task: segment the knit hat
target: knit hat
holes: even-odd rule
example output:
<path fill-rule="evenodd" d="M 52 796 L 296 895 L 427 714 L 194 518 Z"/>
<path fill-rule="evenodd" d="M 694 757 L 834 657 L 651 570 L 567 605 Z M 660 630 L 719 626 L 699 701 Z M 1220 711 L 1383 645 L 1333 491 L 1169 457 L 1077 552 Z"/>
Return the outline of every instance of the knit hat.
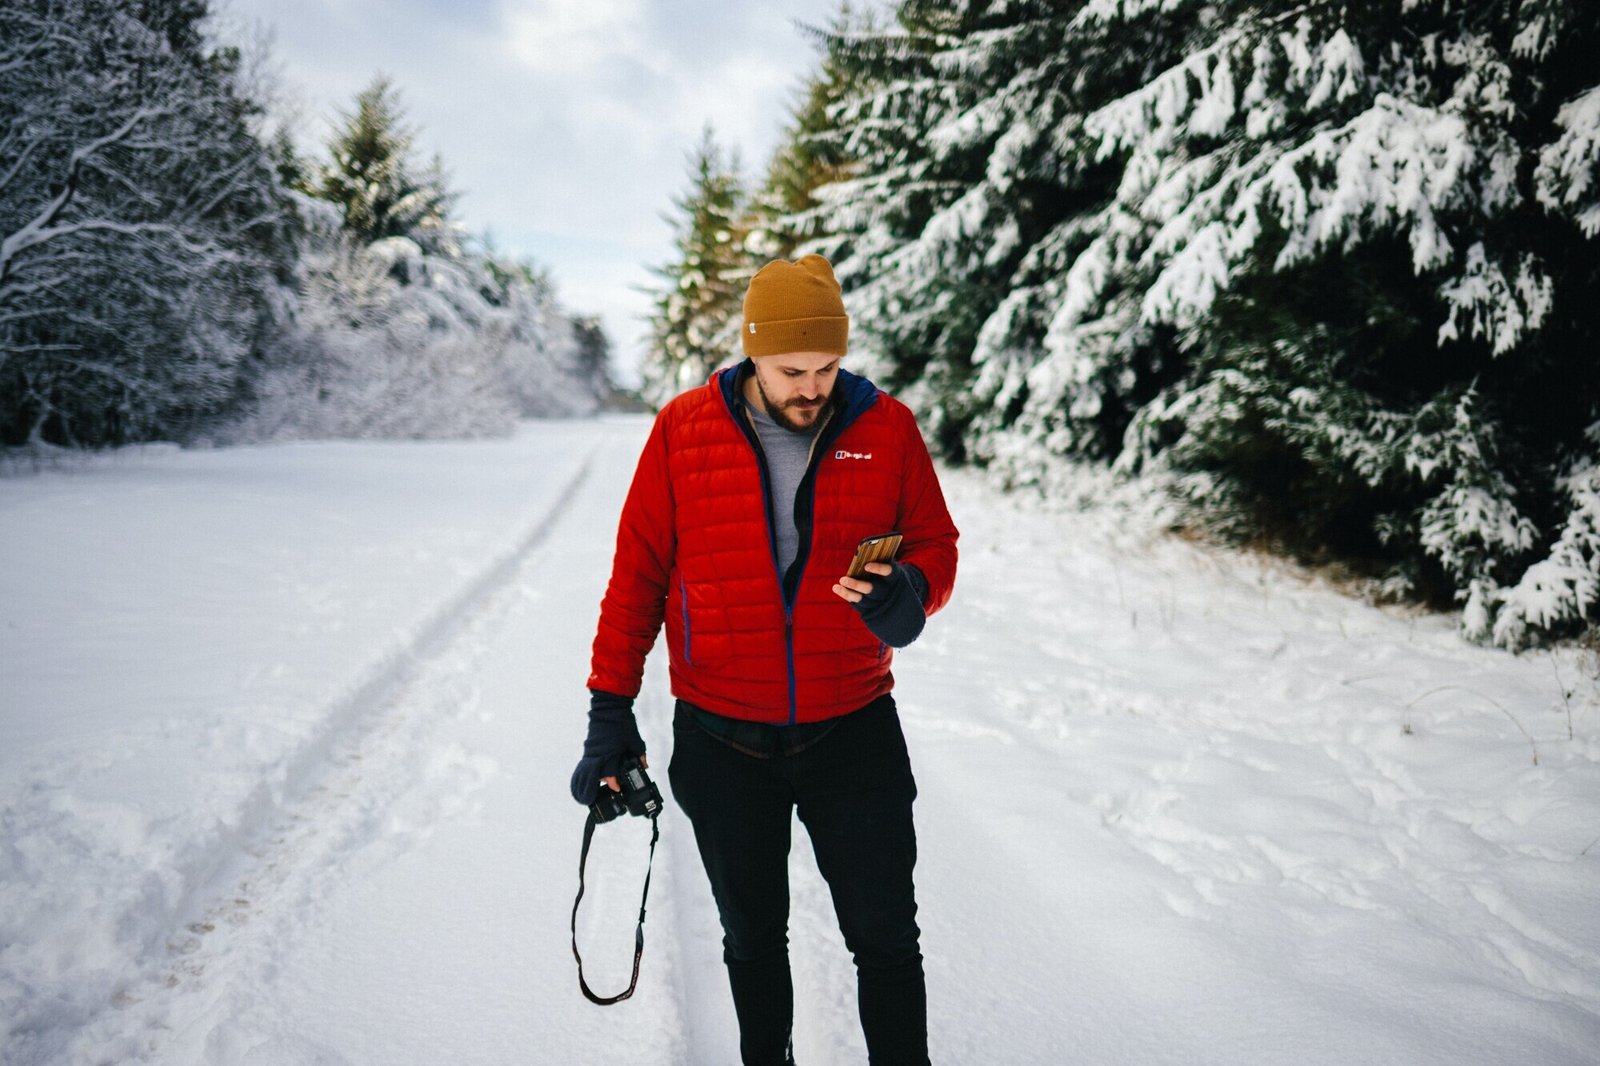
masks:
<path fill-rule="evenodd" d="M 761 356 L 800 352 L 823 352 L 842 356 L 846 352 L 848 321 L 839 286 L 828 259 L 812 253 L 792 262 L 780 259 L 767 263 L 753 276 L 744 298 L 741 337 L 746 356 Z"/>

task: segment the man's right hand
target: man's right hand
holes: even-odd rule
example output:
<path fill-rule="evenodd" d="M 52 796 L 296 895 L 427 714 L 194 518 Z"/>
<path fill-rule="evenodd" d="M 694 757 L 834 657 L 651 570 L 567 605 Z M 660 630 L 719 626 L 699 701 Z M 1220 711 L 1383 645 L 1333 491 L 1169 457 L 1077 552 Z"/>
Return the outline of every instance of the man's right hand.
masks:
<path fill-rule="evenodd" d="M 616 776 L 628 759 L 636 757 L 643 760 L 646 748 L 638 730 L 632 710 L 632 698 L 592 689 L 588 734 L 584 744 L 583 754 L 572 774 L 569 788 L 575 800 L 585 807 L 593 803 L 602 782 L 614 790 L 620 791 Z"/>

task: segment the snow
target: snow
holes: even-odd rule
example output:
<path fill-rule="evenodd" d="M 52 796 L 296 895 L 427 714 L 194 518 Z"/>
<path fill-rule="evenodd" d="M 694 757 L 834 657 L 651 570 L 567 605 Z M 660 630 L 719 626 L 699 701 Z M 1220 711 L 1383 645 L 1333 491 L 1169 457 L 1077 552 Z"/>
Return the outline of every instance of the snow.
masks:
<path fill-rule="evenodd" d="M 1476 242 L 1468 249 L 1462 275 L 1442 284 L 1439 291 L 1450 312 L 1450 317 L 1440 326 L 1437 336 L 1440 346 L 1460 336 L 1460 320 L 1466 316 L 1471 323 L 1470 335 L 1491 340 L 1493 353 L 1498 356 L 1514 348 L 1525 334 L 1534 332 L 1541 326 L 1553 303 L 1554 281 L 1539 269 L 1538 261 L 1524 254 L 1513 283 L 1497 265 L 1488 260 L 1482 242 Z"/>
<path fill-rule="evenodd" d="M 618 418 L 523 425 L 509 441 L 303 444 L 197 452 L 138 448 L 0 485 L 0 1058 L 9 1063 L 229 1064 L 735 1062 L 736 1042 L 714 911 L 688 828 L 669 799 L 654 871 L 639 992 L 604 1010 L 579 997 L 567 936 L 582 815 L 565 790 L 581 742 L 588 647 L 609 564 L 615 517 L 648 422 Z M 898 695 L 918 780 L 919 886 L 935 1062 L 1195 1063 L 1591 1064 L 1600 1041 L 1600 698 L 1593 661 L 1571 651 L 1516 656 L 1462 642 L 1452 619 L 1368 607 L 1285 565 L 1148 534 L 1124 512 L 996 496 L 976 475 L 943 475 L 964 543 L 956 598 L 897 663 Z M 802 833 L 796 833 L 792 924 L 800 1063 L 863 1062 L 850 966 Z M 626 986 L 648 827 L 634 818 L 598 831 L 579 932 L 591 985 L 605 993 Z M 652 656 L 638 714 L 663 789 L 671 736 L 663 657 Z"/>
<path fill-rule="evenodd" d="M 1528 567 L 1516 585 L 1499 593 L 1505 607 L 1494 622 L 1494 640 L 1503 646 L 1518 647 L 1524 640 L 1527 625 L 1544 626 L 1564 617 L 1582 616 L 1600 601 L 1600 466 L 1587 465 L 1563 479 L 1563 486 L 1574 504 L 1548 557 Z"/>
<path fill-rule="evenodd" d="M 1563 105 L 1555 121 L 1563 130 L 1562 135 L 1542 149 L 1535 177 L 1537 197 L 1541 204 L 1553 211 L 1564 207 L 1574 210 L 1580 227 L 1586 236 L 1592 237 L 1600 232 L 1600 202 L 1596 196 L 1600 189 L 1596 178 L 1600 171 L 1600 86 L 1595 86 Z"/>

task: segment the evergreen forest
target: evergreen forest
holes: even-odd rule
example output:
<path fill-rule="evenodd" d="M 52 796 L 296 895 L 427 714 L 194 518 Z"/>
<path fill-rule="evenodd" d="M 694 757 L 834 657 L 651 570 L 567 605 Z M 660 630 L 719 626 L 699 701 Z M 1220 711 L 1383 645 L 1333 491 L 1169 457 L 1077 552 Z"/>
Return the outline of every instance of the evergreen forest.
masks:
<path fill-rule="evenodd" d="M 594 320 L 576 317 L 559 305 L 550 277 L 530 263 L 505 259 L 462 231 L 442 160 L 421 161 L 398 88 L 381 75 L 358 94 L 318 158 L 300 158 L 290 130 L 270 119 L 267 96 L 239 48 L 213 39 L 210 0 L 8 0 L 0 5 L 0 447 L 37 458 L 53 449 L 104 447 L 156 440 L 206 445 L 293 438 L 475 436 L 504 432 L 521 416 L 591 412 L 610 396 L 607 343 Z"/>
<path fill-rule="evenodd" d="M 1004 487 L 1046 493 L 1087 466 L 1163 494 L 1174 526 L 1349 573 L 1372 598 L 1459 608 L 1465 634 L 1509 648 L 1594 632 L 1600 610 L 1600 146 L 1600 11 L 1581 0 L 1384 0 L 1363 4 L 1268 0 L 902 0 L 885 8 L 844 6 L 829 26 L 812 28 L 818 63 L 797 93 L 785 141 L 760 174 L 747 178 L 711 130 L 691 156 L 686 190 L 675 204 L 679 255 L 663 267 L 648 397 L 657 404 L 735 352 L 742 282 L 767 259 L 819 251 L 834 261 L 853 320 L 850 365 L 914 407 L 935 450 L 948 461 L 982 466 Z"/>

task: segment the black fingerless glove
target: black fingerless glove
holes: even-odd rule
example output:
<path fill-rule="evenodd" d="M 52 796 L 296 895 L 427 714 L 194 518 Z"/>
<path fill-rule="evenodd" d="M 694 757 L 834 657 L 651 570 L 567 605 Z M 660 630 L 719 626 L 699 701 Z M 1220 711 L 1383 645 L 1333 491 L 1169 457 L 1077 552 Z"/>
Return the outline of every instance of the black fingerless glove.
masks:
<path fill-rule="evenodd" d="M 862 578 L 871 582 L 873 589 L 853 605 L 871 632 L 887 645 L 900 649 L 914 641 L 924 629 L 926 616 L 923 605 L 927 592 L 927 581 L 915 565 L 895 562 L 889 564 L 893 570 L 889 575 L 863 574 Z"/>
<path fill-rule="evenodd" d="M 575 801 L 586 806 L 593 803 L 603 778 L 617 775 L 627 760 L 645 755 L 646 747 L 638 731 L 632 708 L 633 699 L 600 690 L 591 690 L 588 731 L 583 750 L 583 755 L 572 774 L 570 788 Z"/>

